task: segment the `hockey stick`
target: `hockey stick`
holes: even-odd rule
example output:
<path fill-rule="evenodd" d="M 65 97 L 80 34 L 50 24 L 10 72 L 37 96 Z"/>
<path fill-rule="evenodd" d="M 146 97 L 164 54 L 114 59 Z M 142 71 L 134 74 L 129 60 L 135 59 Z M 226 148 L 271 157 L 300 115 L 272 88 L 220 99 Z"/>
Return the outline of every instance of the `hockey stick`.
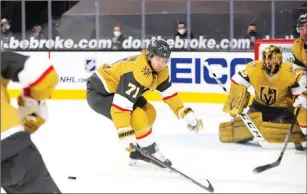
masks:
<path fill-rule="evenodd" d="M 255 173 L 260 173 L 269 169 L 279 166 L 283 157 L 285 151 L 289 142 L 293 129 L 297 119 L 297 117 L 299 113 L 300 108 L 299 106 L 296 110 L 295 114 L 294 119 L 292 122 L 291 126 L 286 137 L 283 147 L 278 159 L 274 162 L 270 164 L 265 165 L 257 167 L 252 171 Z"/>
<path fill-rule="evenodd" d="M 262 147 L 266 147 L 268 146 L 265 146 L 269 144 L 264 138 L 256 126 L 252 121 L 249 116 L 245 113 L 240 113 L 239 115 L 242 120 L 246 126 L 250 131 L 254 137 Z M 208 63 L 206 62 L 204 62 L 204 65 L 214 77 L 214 78 L 217 82 L 223 89 L 226 94 L 227 92 L 227 90 L 219 79 L 214 72 L 212 72 L 210 68 Z"/>
<path fill-rule="evenodd" d="M 134 149 L 140 152 L 141 154 L 155 162 L 165 167 L 166 168 L 170 169 L 171 171 L 176 173 L 180 175 L 186 179 L 189 180 L 200 187 L 210 192 L 213 192 L 214 190 L 214 189 L 211 183 L 207 180 L 208 184 L 208 186 L 206 186 L 202 184 L 191 178 L 183 173 L 172 167 L 165 164 L 161 161 L 155 157 L 150 154 L 149 155 L 146 151 L 131 143 L 130 146 Z"/>

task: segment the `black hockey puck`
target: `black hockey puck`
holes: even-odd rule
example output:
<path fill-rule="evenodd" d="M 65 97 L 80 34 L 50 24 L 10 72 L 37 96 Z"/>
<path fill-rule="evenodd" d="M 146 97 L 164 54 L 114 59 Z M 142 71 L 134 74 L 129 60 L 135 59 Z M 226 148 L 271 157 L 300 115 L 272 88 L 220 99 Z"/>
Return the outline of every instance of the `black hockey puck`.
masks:
<path fill-rule="evenodd" d="M 68 179 L 76 180 L 78 178 L 74 176 L 69 176 Z"/>

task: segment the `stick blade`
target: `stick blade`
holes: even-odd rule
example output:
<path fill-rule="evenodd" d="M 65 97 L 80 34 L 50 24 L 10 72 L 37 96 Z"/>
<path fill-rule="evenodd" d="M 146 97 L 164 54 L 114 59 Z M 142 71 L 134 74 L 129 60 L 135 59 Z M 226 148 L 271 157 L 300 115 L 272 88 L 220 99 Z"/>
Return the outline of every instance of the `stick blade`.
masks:
<path fill-rule="evenodd" d="M 260 173 L 269 169 L 273 168 L 273 165 L 269 164 L 261 166 L 255 168 L 253 171 L 255 173 Z"/>
<path fill-rule="evenodd" d="M 207 180 L 208 184 L 209 184 L 206 189 L 208 191 L 212 193 L 213 191 L 214 193 L 214 190 L 213 185 L 209 182 L 211 181 Z"/>

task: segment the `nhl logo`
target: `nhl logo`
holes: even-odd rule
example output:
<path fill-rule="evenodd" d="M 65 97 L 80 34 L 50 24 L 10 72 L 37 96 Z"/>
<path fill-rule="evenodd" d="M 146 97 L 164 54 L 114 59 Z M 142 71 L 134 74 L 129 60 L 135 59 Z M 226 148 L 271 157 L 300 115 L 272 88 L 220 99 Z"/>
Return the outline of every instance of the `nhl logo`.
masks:
<path fill-rule="evenodd" d="M 88 72 L 92 72 L 96 70 L 96 60 L 94 59 L 86 59 L 85 62 L 85 70 Z"/>

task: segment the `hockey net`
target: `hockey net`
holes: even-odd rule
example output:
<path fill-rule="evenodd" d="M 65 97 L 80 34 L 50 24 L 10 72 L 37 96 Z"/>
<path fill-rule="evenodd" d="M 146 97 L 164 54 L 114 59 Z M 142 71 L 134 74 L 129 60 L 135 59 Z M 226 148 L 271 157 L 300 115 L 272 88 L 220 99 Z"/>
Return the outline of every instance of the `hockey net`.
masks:
<path fill-rule="evenodd" d="M 261 60 L 262 56 L 262 52 L 264 49 L 270 45 L 272 45 L 276 46 L 280 48 L 283 54 L 283 61 L 289 61 L 289 57 L 293 57 L 291 50 L 292 49 L 292 45 L 295 40 L 293 39 L 269 39 L 267 40 L 256 40 L 254 46 L 254 59 L 257 60 Z"/>

